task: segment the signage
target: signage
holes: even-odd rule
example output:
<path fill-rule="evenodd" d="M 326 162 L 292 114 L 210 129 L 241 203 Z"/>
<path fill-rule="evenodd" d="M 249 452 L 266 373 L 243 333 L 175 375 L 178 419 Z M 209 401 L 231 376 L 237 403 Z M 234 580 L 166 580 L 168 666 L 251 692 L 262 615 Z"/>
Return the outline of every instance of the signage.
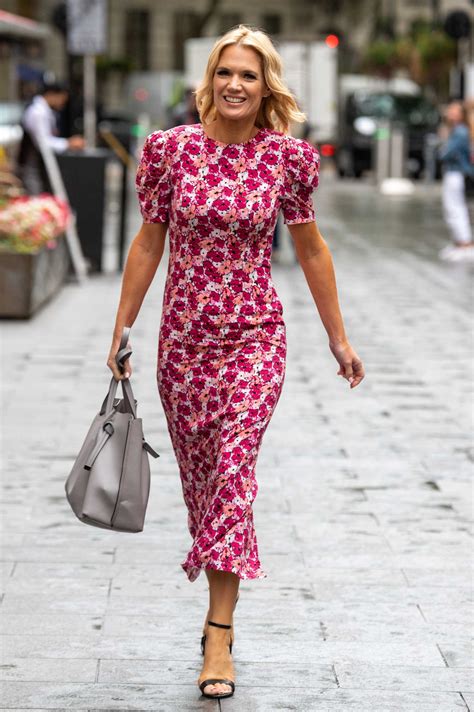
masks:
<path fill-rule="evenodd" d="M 107 24 L 106 11 L 106 0 L 68 0 L 67 5 L 67 46 L 70 54 L 79 55 L 92 55 L 103 54 L 106 50 L 106 28 Z"/>

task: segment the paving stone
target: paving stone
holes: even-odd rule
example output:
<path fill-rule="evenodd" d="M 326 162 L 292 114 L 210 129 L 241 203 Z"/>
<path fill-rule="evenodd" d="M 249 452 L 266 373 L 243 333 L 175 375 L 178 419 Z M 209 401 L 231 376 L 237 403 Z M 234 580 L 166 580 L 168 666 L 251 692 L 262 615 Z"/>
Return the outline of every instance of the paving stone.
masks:
<path fill-rule="evenodd" d="M 100 580 L 88 578 L 80 579 L 68 577 L 47 577 L 39 575 L 37 578 L 17 578 L 13 575 L 4 582 L 6 592 L 13 591 L 20 594 L 37 593 L 59 594 L 72 596 L 90 593 L 100 596 L 108 593 L 109 588 L 109 584 L 105 574 Z"/>
<path fill-rule="evenodd" d="M 392 625 L 400 630 L 410 627 L 418 627 L 422 621 L 426 621 L 420 606 L 412 602 L 403 602 L 399 600 L 392 601 L 370 601 L 360 598 L 356 600 L 346 600 L 320 601 L 315 598 L 308 598 L 305 602 L 305 608 L 310 619 L 324 625 L 331 623 L 338 625 L 369 625 L 373 624 Z"/>
<path fill-rule="evenodd" d="M 86 633 L 90 631 L 99 630 L 103 628 L 103 615 L 97 615 L 94 616 L 78 614 L 59 614 L 57 611 L 53 613 L 31 613 L 27 614 L 17 613 L 8 613 L 2 610 L 2 615 L 0 619 L 0 633 L 6 635 L 33 634 L 37 635 L 76 634 Z"/>
<path fill-rule="evenodd" d="M 462 690 L 460 694 L 461 694 L 468 708 L 469 712 L 471 712 L 474 708 L 474 693 L 470 692 L 472 691 Z"/>
<path fill-rule="evenodd" d="M 107 596 L 108 590 L 104 589 L 100 596 L 92 592 L 88 593 L 75 593 L 74 596 L 67 596 L 61 591 L 57 592 L 43 593 L 34 592 L 29 594 L 22 594 L 18 593 L 14 590 L 5 594 L 2 601 L 2 614 L 13 613 L 23 614 L 41 612 L 70 612 L 75 613 L 79 612 L 90 615 L 99 615 L 105 612 L 108 604 Z"/>
<path fill-rule="evenodd" d="M 268 690 L 264 688 L 239 688 L 239 693 L 228 700 L 223 700 L 222 709 L 228 712 L 244 709 L 248 712 L 273 712 L 278 709 L 288 712 L 323 712 L 335 710 L 347 712 L 365 712 L 373 709 L 379 712 L 445 712 L 466 712 L 466 707 L 459 693 L 430 693 L 359 690 L 343 690 L 321 689 L 315 692 L 298 692 L 291 686 L 284 690 Z"/>
<path fill-rule="evenodd" d="M 471 640 L 456 640 L 455 638 L 451 637 L 449 641 L 440 641 L 439 645 L 441 653 L 446 662 L 449 667 L 465 667 L 472 666 L 472 663 L 474 651 L 474 644 L 472 638 L 472 630 L 471 633 Z"/>
<path fill-rule="evenodd" d="M 46 682 L 95 682 L 98 665 L 96 660 L 79 659 L 75 660 L 39 659 L 15 657 L 3 657 L 0 666 L 0 680 L 5 681 Z"/>
<path fill-rule="evenodd" d="M 413 641 L 425 639 L 427 641 L 440 643 L 444 641 L 461 642 L 469 642 L 473 636 L 473 632 L 463 625 L 443 624 L 429 624 L 420 618 L 417 624 L 402 630 L 398 623 L 383 623 L 370 621 L 350 623 L 352 622 L 339 623 L 331 620 L 322 620 L 321 625 L 324 629 L 325 640 L 380 641 L 385 639 L 389 641 Z"/>
<path fill-rule="evenodd" d="M 408 581 L 411 585 L 444 586 L 448 587 L 455 586 L 460 586 L 462 587 L 472 585 L 473 581 L 473 573 L 465 566 L 460 566 L 456 569 L 420 569 L 407 567 L 403 567 L 403 573 Z"/>
<path fill-rule="evenodd" d="M 17 709 L 26 704 L 40 705 L 46 709 L 81 710 L 87 709 L 102 710 L 151 710 L 158 712 L 167 712 L 173 709 L 188 712 L 192 710 L 216 710 L 216 702 L 202 697 L 197 685 L 176 684 L 171 688 L 167 686 L 136 684 L 123 685 L 119 684 L 79 683 L 5 682 L 2 686 L 4 703 Z"/>
<path fill-rule="evenodd" d="M 401 642 L 395 641 L 390 642 L 366 641 L 346 641 L 314 640 L 311 646 L 307 646 L 304 641 L 298 641 L 296 634 L 292 634 L 292 645 L 290 650 L 282 644 L 278 646 L 268 643 L 268 637 L 254 635 L 250 638 L 241 637 L 235 659 L 251 661 L 282 662 L 286 661 L 297 662 L 302 655 L 315 660 L 322 664 L 331 664 L 337 661 L 348 662 L 360 662 L 392 664 L 401 664 L 408 659 L 416 659 L 418 665 L 440 665 L 443 661 L 434 641 L 430 643 L 422 640 Z M 279 636 L 275 632 L 272 637 L 274 641 L 279 642 Z"/>
<path fill-rule="evenodd" d="M 18 547 L 10 546 L 3 556 L 16 562 L 40 562 L 44 563 L 49 562 L 60 562 L 64 565 L 73 562 L 83 562 L 87 563 L 98 562 L 98 565 L 104 565 L 111 564 L 114 559 L 114 552 L 107 549 L 107 547 L 102 546 L 100 550 L 95 550 L 91 547 L 84 547 L 78 548 L 70 546 L 66 548 L 59 545 L 55 547 L 28 547 L 24 546 Z"/>
<path fill-rule="evenodd" d="M 256 687 L 281 687 L 286 688 L 291 680 L 296 690 L 301 684 L 313 688 L 323 688 L 338 687 L 332 665 L 318 665 L 311 662 L 302 664 L 274 663 L 270 666 L 263 663 L 248 663 L 240 662 L 238 666 L 238 686 Z M 194 674 L 195 666 L 186 661 L 162 660 L 158 664 L 154 661 L 143 660 L 133 661 L 100 660 L 99 682 L 118 683 L 138 683 L 171 684 L 175 681 Z"/>
<path fill-rule="evenodd" d="M 424 600 L 419 603 L 421 613 L 427 621 L 455 625 L 459 624 L 470 625 L 474 617 L 474 604 L 471 602 L 459 603 L 454 607 L 448 602 L 439 604 L 430 602 L 429 600 Z"/>
<path fill-rule="evenodd" d="M 356 689 L 403 690 L 434 692 L 469 690 L 473 691 L 474 683 L 472 672 L 472 668 L 451 668 L 443 666 L 435 667 L 428 667 L 404 665 L 363 665 L 355 663 L 350 665 L 335 663 L 334 668 L 340 688 Z"/>

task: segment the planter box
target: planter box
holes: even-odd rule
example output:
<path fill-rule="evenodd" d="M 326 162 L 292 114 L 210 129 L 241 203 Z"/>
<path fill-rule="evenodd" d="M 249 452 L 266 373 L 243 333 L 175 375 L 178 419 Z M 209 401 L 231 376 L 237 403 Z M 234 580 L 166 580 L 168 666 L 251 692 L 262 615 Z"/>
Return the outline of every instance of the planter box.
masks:
<path fill-rule="evenodd" d="M 65 238 L 61 237 L 58 241 L 56 248 L 52 250 L 45 248 L 34 254 L 22 254 L 0 251 L 0 317 L 28 318 L 42 305 L 61 289 L 69 270 L 70 258 Z"/>

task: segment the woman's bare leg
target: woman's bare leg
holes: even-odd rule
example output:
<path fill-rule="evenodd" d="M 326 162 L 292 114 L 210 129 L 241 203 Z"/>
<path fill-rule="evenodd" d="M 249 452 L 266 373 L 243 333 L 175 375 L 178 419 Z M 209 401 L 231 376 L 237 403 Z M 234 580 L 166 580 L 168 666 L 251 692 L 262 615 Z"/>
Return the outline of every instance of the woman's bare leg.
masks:
<path fill-rule="evenodd" d="M 239 588 L 240 580 L 236 574 L 209 569 L 205 569 L 209 584 L 210 597 L 209 614 L 209 619 L 214 622 L 228 625 L 232 624 L 232 615 Z M 206 632 L 206 642 L 204 662 L 199 682 L 205 679 L 220 677 L 234 679 L 232 659 L 229 650 L 230 630 L 217 628 L 213 626 L 208 626 Z M 205 692 L 209 694 L 230 692 L 230 686 L 223 684 L 205 686 Z"/>
<path fill-rule="evenodd" d="M 223 623 L 216 618 L 212 618 L 217 614 L 213 613 L 214 607 L 213 603 L 215 598 L 219 599 L 222 594 L 221 591 L 221 587 L 231 588 L 235 592 L 234 601 L 232 605 L 232 611 L 233 611 L 238 594 L 240 581 L 239 577 L 234 574 L 227 574 L 231 577 L 230 580 L 224 576 L 222 584 L 219 579 L 219 574 L 226 573 L 212 569 L 205 569 L 206 574 L 209 585 L 209 609 L 204 626 L 203 634 L 207 634 L 208 629 L 207 622 L 209 619 L 217 623 Z M 218 574 L 216 583 L 212 587 L 210 582 L 217 578 L 215 574 Z M 232 614 L 231 616 L 230 624 L 233 625 Z M 231 640 L 233 640 L 233 631 L 231 631 Z M 237 578 L 237 582 L 233 581 Z"/>

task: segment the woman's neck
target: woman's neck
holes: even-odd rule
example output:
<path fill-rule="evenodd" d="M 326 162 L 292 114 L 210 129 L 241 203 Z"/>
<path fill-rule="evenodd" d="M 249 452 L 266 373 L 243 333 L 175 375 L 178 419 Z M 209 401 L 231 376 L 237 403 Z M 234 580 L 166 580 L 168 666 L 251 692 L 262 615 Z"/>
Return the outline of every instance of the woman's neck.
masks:
<path fill-rule="evenodd" d="M 247 121 L 243 122 L 237 121 L 229 121 L 218 118 L 209 124 L 205 125 L 206 134 L 211 138 L 217 141 L 227 143 L 243 143 L 251 139 L 257 134 L 258 130 L 254 122 L 256 117 L 252 117 Z"/>

